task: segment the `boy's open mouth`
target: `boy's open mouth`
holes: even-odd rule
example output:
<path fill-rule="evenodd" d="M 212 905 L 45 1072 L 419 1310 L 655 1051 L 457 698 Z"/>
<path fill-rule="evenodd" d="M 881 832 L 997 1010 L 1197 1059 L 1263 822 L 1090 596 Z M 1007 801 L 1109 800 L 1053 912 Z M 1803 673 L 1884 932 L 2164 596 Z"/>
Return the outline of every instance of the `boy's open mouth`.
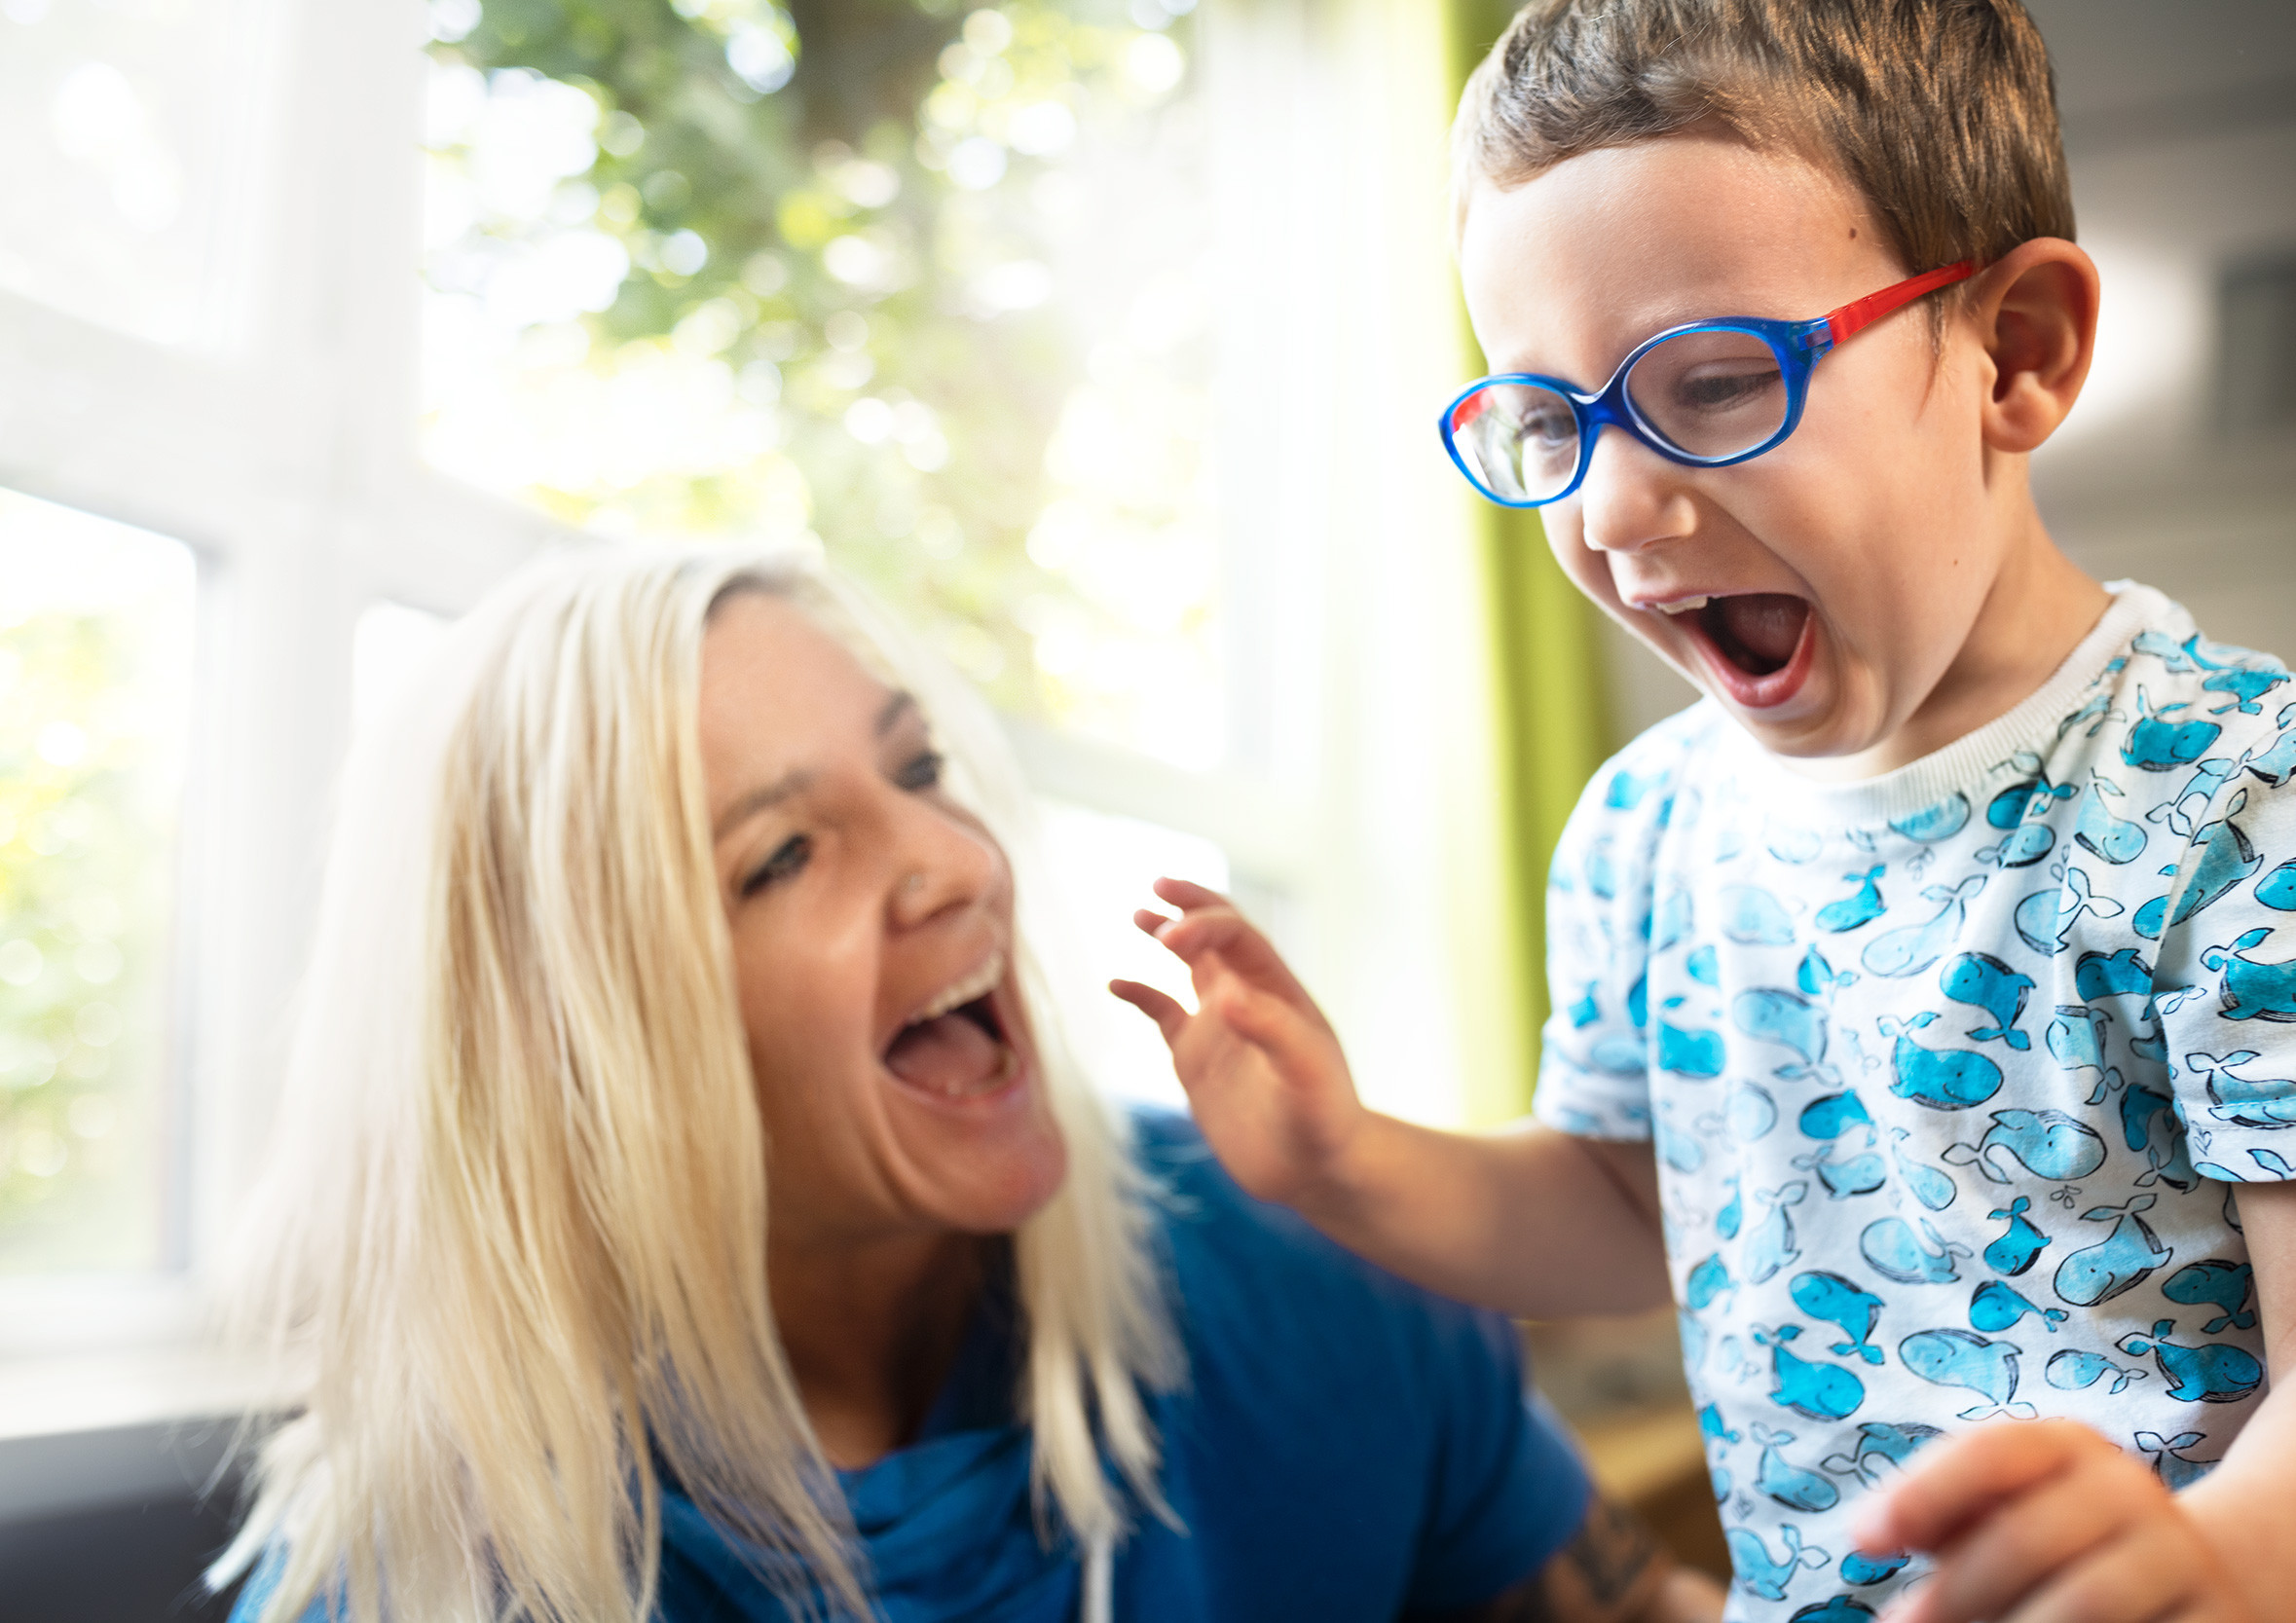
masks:
<path fill-rule="evenodd" d="M 1772 592 L 1711 598 L 1697 612 L 1698 627 L 1731 666 L 1751 677 L 1768 677 L 1790 663 L 1809 616 L 1809 604 L 1799 597 Z"/>
<path fill-rule="evenodd" d="M 992 973 L 970 977 L 935 1003 L 964 994 L 984 979 L 989 987 L 953 1006 L 929 1009 L 897 1031 L 882 1057 L 886 1067 L 899 1082 L 920 1092 L 945 1100 L 970 1100 L 995 1093 L 1015 1078 L 1019 1062 L 1007 1035 L 995 993 L 995 982 L 1003 977 L 1004 960 L 1001 952 L 984 970 Z"/>

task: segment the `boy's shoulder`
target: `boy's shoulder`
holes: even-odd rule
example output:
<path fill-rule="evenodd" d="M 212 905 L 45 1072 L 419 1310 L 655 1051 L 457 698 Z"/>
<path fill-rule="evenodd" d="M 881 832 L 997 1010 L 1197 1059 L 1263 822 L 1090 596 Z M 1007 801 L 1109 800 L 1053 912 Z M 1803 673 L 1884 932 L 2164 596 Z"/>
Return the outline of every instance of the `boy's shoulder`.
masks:
<path fill-rule="evenodd" d="M 2140 622 L 2124 650 L 2107 666 L 2105 689 L 2066 719 L 2067 730 L 2087 719 L 2086 736 L 2112 747 L 2124 767 L 2142 772 L 2169 772 L 2229 758 L 2252 767 L 2296 734 L 2296 682 L 2281 659 L 2272 654 L 2207 639 L 2182 606 L 2148 587 L 2115 581 L 2111 587 L 2140 610 Z M 2290 772 L 2285 764 L 2254 775 L 2277 787 L 2287 782 Z"/>

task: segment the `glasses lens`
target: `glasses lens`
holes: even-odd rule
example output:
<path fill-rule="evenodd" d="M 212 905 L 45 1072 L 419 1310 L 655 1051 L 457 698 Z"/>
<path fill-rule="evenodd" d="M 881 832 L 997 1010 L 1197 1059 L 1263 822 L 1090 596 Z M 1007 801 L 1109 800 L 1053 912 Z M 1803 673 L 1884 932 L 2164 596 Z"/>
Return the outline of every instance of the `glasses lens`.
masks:
<path fill-rule="evenodd" d="M 1789 396 L 1778 358 L 1765 341 L 1748 332 L 1701 329 L 1678 335 L 1654 347 L 1638 360 L 1627 378 L 1627 392 L 1643 424 L 1677 450 L 1702 460 L 1725 459 L 1756 449 L 1774 437 L 1785 424 Z"/>
<path fill-rule="evenodd" d="M 1451 415 L 1451 438 L 1471 476 L 1491 495 L 1508 502 L 1525 503 L 1550 500 L 1568 487 L 1577 468 L 1580 449 L 1576 415 L 1567 397 L 1541 387 L 1499 382 L 1463 398 Z"/>

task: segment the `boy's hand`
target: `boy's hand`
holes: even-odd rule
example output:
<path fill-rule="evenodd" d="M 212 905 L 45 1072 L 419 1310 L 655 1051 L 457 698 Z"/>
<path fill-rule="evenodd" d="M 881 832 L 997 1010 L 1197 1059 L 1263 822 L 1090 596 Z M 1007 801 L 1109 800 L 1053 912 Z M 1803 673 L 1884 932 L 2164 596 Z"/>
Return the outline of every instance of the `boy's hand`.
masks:
<path fill-rule="evenodd" d="M 1109 990 L 1158 1023 L 1205 1139 L 1238 1183 L 1257 1199 L 1295 1204 L 1333 1175 L 1365 1117 L 1334 1031 L 1275 950 L 1224 897 L 1203 886 L 1167 878 L 1156 881 L 1155 893 L 1182 911 L 1176 920 L 1143 908 L 1133 921 L 1188 965 L 1199 1009 L 1193 1015 L 1178 1002 L 1153 987 L 1127 980 L 1111 981 Z"/>
<path fill-rule="evenodd" d="M 2089 1427 L 2067 1420 L 1991 1423 L 1924 1452 L 1906 1475 L 1869 1503 L 1853 1525 L 1861 1548 L 1875 1556 L 1910 1548 L 1935 1555 L 1937 1570 L 1884 1612 L 1882 1623 L 2256 1623 L 2205 1534 L 2152 1472 Z"/>

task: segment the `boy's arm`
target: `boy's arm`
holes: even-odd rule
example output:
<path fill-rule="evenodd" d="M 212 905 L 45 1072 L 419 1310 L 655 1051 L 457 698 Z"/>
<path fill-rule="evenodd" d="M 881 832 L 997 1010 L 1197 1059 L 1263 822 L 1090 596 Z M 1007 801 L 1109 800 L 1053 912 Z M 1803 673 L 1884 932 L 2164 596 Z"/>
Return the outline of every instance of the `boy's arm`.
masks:
<path fill-rule="evenodd" d="M 1429 1289 L 1526 1317 L 1628 1312 L 1663 1304 L 1669 1297 L 1651 1145 L 1585 1140 L 1533 1125 L 1480 1136 L 1435 1131 L 1369 1111 L 1358 1100 L 1335 1033 L 1273 947 L 1216 892 L 1165 879 L 1156 892 L 1183 911 L 1176 920 L 1142 910 L 1136 922 L 1188 964 L 1200 1009 L 1195 1014 L 1155 988 L 1121 980 L 1110 989 L 1158 1022 L 1207 1143 L 1248 1194 L 1291 1205 L 1341 1243 Z"/>
<path fill-rule="evenodd" d="M 2144 1623 L 2153 1619 L 2260 1623 L 2287 1615 L 2296 1585 L 2296 1553 L 2285 1534 L 2296 1500 L 2296 1379 L 2272 1389 L 2212 1473 L 2173 1496 L 2149 1470 L 2094 1432 L 2065 1420 L 1987 1425 L 1924 1453 L 1917 1466 L 1871 1503 L 1858 1523 L 1861 1546 L 1873 1553 L 1912 1547 L 1938 1554 L 1938 1571 L 1885 1614 L 1886 1623 Z M 2238 1196 L 2272 1370 L 2296 1370 L 2296 1183 L 2241 1185 Z"/>

